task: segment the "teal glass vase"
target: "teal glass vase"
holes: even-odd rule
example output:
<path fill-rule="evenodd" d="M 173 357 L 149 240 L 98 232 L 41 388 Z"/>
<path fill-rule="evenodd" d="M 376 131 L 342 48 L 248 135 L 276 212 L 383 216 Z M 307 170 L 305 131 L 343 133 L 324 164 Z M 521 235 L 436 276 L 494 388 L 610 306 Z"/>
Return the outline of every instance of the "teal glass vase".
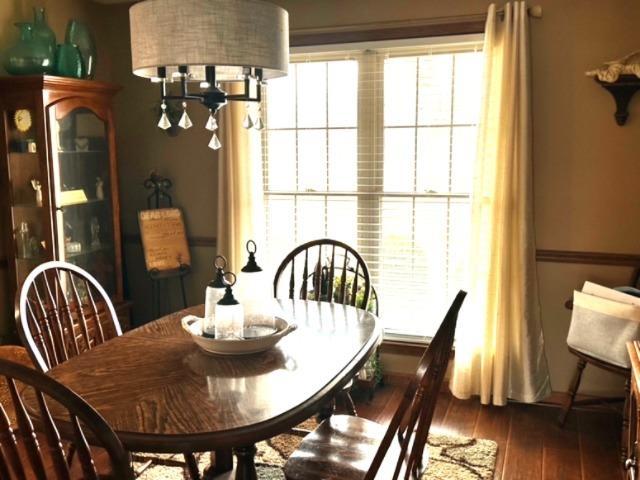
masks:
<path fill-rule="evenodd" d="M 55 51 L 52 53 L 48 43 L 37 40 L 34 36 L 34 25 L 30 23 L 15 23 L 20 30 L 20 36 L 18 42 L 11 47 L 5 52 L 3 64 L 6 71 L 12 75 L 33 75 L 53 73 L 55 66 Z"/>
<path fill-rule="evenodd" d="M 81 22 L 72 19 L 68 22 L 66 32 L 65 43 L 72 44 L 77 46 L 81 54 L 83 62 L 83 73 L 82 78 L 87 78 L 92 79 L 95 75 L 95 71 L 97 55 L 95 42 L 92 34 L 88 27 Z"/>
<path fill-rule="evenodd" d="M 58 45 L 56 53 L 56 75 L 65 77 L 78 78 L 83 78 L 84 71 L 84 67 L 81 53 L 78 47 L 73 44 L 66 43 L 64 44 Z"/>
<path fill-rule="evenodd" d="M 40 48 L 48 50 L 53 72 L 53 63 L 55 59 L 56 49 L 56 38 L 53 31 L 46 22 L 45 12 L 44 8 L 34 7 L 34 20 L 32 30 L 33 41 L 38 44 Z"/>

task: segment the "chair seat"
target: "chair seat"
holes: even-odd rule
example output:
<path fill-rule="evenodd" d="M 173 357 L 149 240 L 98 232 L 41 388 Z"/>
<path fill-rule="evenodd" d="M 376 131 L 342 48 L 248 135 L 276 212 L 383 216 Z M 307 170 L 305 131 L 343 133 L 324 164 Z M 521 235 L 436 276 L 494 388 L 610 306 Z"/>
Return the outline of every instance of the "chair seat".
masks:
<path fill-rule="evenodd" d="M 289 480 L 356 480 L 364 478 L 372 462 L 386 431 L 386 427 L 364 418 L 345 415 L 334 415 L 320 424 L 316 430 L 306 436 L 297 449 L 289 458 L 284 468 L 285 478 Z M 391 460 L 383 462 L 377 477 L 383 479 L 392 478 L 396 460 L 399 456 L 398 444 L 394 441 L 385 458 Z"/>

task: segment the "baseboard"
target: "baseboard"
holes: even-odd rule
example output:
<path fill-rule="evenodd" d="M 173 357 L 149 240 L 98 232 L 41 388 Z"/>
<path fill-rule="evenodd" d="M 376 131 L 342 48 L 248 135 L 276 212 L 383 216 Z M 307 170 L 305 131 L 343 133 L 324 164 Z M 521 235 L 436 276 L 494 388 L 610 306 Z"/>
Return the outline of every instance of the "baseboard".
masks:
<path fill-rule="evenodd" d="M 384 384 L 386 385 L 402 387 L 408 385 L 410 380 L 414 375 L 405 373 L 395 372 L 386 372 L 383 376 Z M 534 403 L 537 405 L 555 408 L 562 408 L 567 394 L 564 392 L 553 391 L 551 394 L 541 401 Z M 573 408 L 580 410 L 611 410 L 610 406 L 603 404 L 601 405 L 584 405 L 576 406 Z M 579 394 L 576 397 L 576 401 L 587 400 L 597 398 L 599 396 Z M 441 392 L 449 392 L 448 382 L 445 381 L 441 388 Z M 522 403 L 510 399 L 509 402 L 516 403 Z"/>

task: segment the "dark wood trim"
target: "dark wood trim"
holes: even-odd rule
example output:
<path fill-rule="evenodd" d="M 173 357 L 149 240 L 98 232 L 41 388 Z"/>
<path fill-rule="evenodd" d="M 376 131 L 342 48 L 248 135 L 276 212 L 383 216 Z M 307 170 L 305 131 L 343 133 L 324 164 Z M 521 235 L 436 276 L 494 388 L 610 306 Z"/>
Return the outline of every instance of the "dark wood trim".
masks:
<path fill-rule="evenodd" d="M 294 47 L 375 41 L 433 37 L 439 36 L 469 34 L 484 33 L 486 15 L 475 15 L 471 16 L 428 19 L 406 22 L 387 22 L 316 29 L 307 29 L 293 30 L 290 34 L 290 46 Z"/>
<path fill-rule="evenodd" d="M 211 247 L 215 248 L 217 245 L 217 241 L 216 237 L 210 236 L 188 236 L 187 239 L 189 246 L 198 247 Z M 124 233 L 123 238 L 125 243 L 130 243 L 141 244 L 141 239 L 140 234 L 128 234 Z"/>
<path fill-rule="evenodd" d="M 89 95 L 93 94 L 100 95 L 113 96 L 122 88 L 118 85 L 110 83 L 97 81 L 45 75 L 35 75 L 31 76 L 21 76 L 17 82 L 15 77 L 8 76 L 4 77 L 0 77 L 0 90 L 5 89 L 12 92 L 21 91 L 46 90 L 55 90 L 59 92 L 65 92 L 72 93 L 76 96 Z"/>
<path fill-rule="evenodd" d="M 0 269 L 4 269 L 8 268 L 8 261 L 7 257 L 0 257 Z"/>
<path fill-rule="evenodd" d="M 574 251 L 556 250 L 545 250 L 537 249 L 536 260 L 540 262 L 567 263 L 602 265 L 640 267 L 640 255 L 636 254 L 628 254 L 597 252 Z"/>

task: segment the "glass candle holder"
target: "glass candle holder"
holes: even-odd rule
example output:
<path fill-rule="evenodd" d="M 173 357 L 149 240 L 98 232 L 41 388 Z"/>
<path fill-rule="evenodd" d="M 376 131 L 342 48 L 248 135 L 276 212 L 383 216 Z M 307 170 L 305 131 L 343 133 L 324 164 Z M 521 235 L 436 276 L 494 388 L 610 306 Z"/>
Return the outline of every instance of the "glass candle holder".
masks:
<path fill-rule="evenodd" d="M 242 339 L 244 330 L 244 313 L 242 305 L 234 298 L 232 288 L 236 279 L 235 274 L 228 272 L 223 275 L 226 283 L 225 293 L 222 299 L 218 301 L 215 310 L 215 335 L 216 339 Z M 232 281 L 228 279 L 232 277 Z"/>
<path fill-rule="evenodd" d="M 214 265 L 216 269 L 215 277 L 207 286 L 205 292 L 205 311 L 203 329 L 203 335 L 209 337 L 215 337 L 215 310 L 218 303 L 224 296 L 226 289 L 226 284 L 224 280 L 224 270 L 227 264 L 225 257 L 218 255 L 214 261 Z"/>

